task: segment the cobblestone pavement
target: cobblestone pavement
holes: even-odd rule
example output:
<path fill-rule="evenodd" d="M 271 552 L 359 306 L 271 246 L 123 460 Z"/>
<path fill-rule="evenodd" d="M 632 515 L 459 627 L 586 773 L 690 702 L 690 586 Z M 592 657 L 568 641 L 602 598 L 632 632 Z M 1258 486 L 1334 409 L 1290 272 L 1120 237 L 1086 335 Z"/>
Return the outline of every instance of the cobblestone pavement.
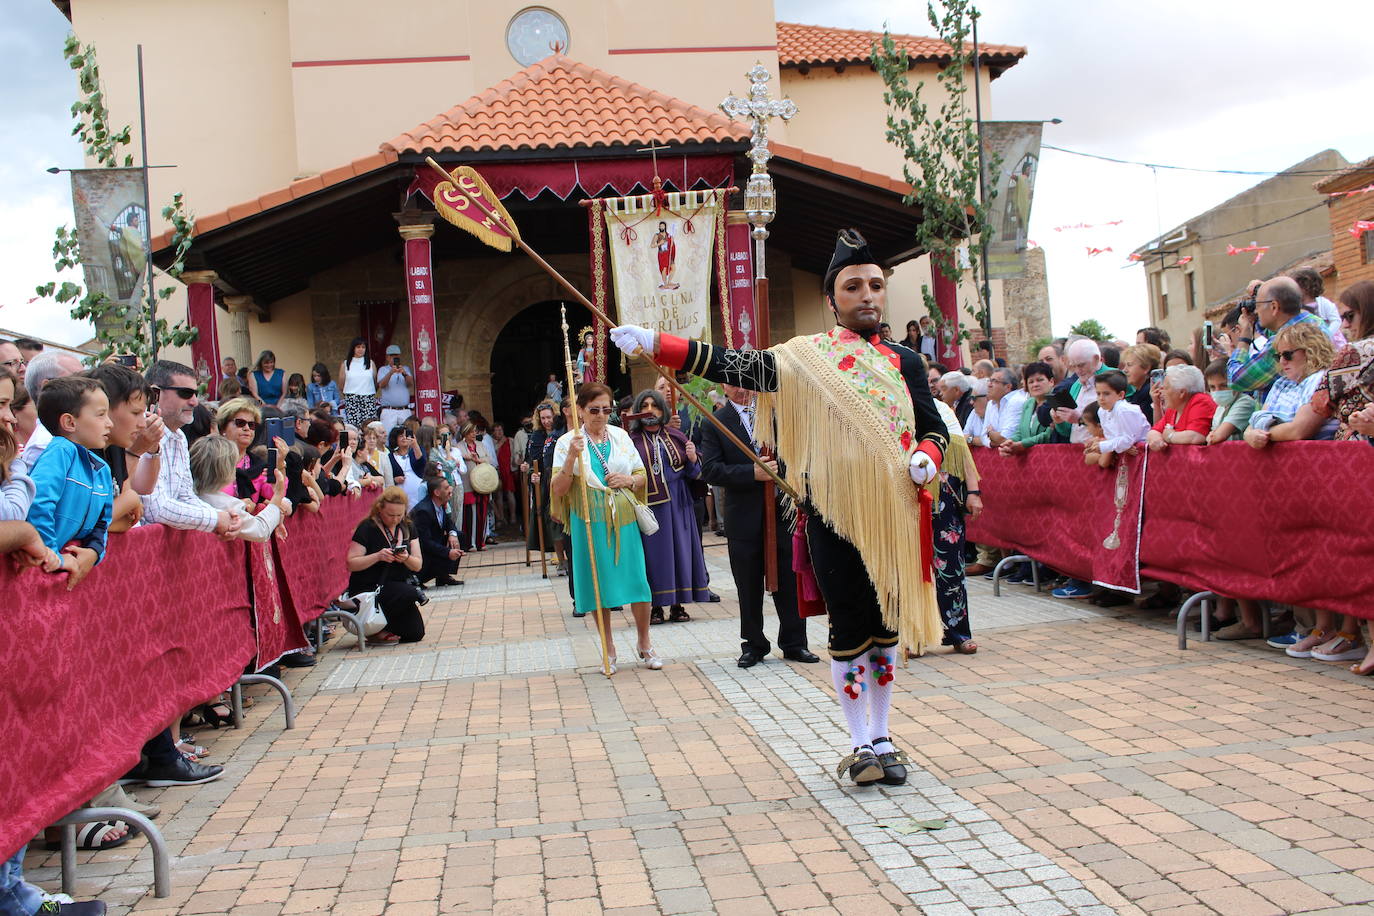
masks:
<path fill-rule="evenodd" d="M 164 807 L 160 823 L 174 854 L 174 894 L 155 899 L 145 841 L 81 857 L 78 897 L 100 896 L 117 916 L 435 913 L 811 913 L 1037 914 L 1369 913 L 1374 902 L 1374 692 L 1342 667 L 1293 660 L 1253 643 L 1194 642 L 1179 652 L 1165 619 L 1142 612 L 1103 611 L 1010 585 L 998 599 L 981 579 L 969 584 L 979 654 L 957 657 L 941 650 L 897 672 L 891 730 L 916 761 L 907 787 L 855 789 L 832 775 L 846 738 L 824 665 L 798 665 L 774 657 L 749 670 L 737 669 L 737 609 L 721 542 L 711 537 L 707 553 L 720 603 L 688 606 L 694 621 L 653 628 L 655 646 L 670 663 L 658 673 L 635 666 L 629 614 L 615 620 L 621 673 L 603 678 L 591 619 L 573 620 L 564 579 L 543 580 L 517 547 L 503 545 L 464 561 L 465 586 L 432 592 L 425 643 L 357 652 L 351 635 L 337 636 L 316 668 L 286 673 L 300 707 L 297 729 L 285 732 L 276 698 L 260 693 L 243 729 L 197 733 L 227 777 L 206 787 L 138 792 Z M 33 850 L 29 876 L 54 889 L 57 855 Z M 812 647 L 823 647 L 823 623 L 811 621 Z"/>

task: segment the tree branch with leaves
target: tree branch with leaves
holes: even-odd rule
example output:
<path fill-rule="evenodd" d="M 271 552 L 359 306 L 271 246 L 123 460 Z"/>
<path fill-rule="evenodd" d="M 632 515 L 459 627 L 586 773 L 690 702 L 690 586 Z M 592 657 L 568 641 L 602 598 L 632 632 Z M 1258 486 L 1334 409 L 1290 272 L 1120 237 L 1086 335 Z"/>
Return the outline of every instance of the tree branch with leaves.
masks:
<path fill-rule="evenodd" d="M 36 288 L 37 295 L 69 306 L 74 319 L 93 322 L 100 348 L 91 361 L 96 364 L 116 353 L 132 353 L 146 363 L 151 362 L 162 348 L 183 346 L 197 339 L 198 330 L 182 321 L 172 324 L 157 315 L 158 302 L 165 302 L 175 293 L 175 284 L 153 289 L 145 301 L 123 303 L 73 281 L 52 281 Z M 81 142 L 85 156 L 106 168 L 133 168 L 133 156 L 121 150 L 131 144 L 129 124 L 117 130 L 112 127 L 93 46 L 80 44 L 74 35 L 69 35 L 62 50 L 71 68 L 76 71 L 80 96 L 70 109 L 75 123 L 71 134 Z M 182 193 L 177 192 L 161 216 L 172 225 L 173 262 L 163 273 L 173 279 L 181 277 L 195 231 L 194 217 L 187 212 Z M 54 268 L 58 273 L 83 266 L 77 230 L 64 226 L 57 228 L 53 249 Z M 149 284 L 155 282 L 157 270 L 148 260 Z M 151 238 L 150 224 L 143 231 Z"/>
<path fill-rule="evenodd" d="M 944 0 L 927 3 L 928 20 L 938 36 L 950 49 L 949 60 L 936 74 L 936 85 L 946 96 L 934 110 L 923 81 L 912 82 L 910 57 L 886 29 L 873 48 L 873 62 L 886 87 L 883 98 L 888 107 L 886 139 L 903 154 L 903 177 L 914 190 L 903 199 L 905 204 L 919 209 L 922 217 L 915 231 L 915 244 L 929 253 L 933 266 L 959 284 L 966 276 L 978 277 L 982 258 L 976 242 L 990 227 L 991 203 L 997 192 L 990 187 L 986 201 L 980 195 L 980 140 L 968 93 L 974 58 L 971 41 L 972 23 L 980 14 L 969 0 Z M 964 308 L 989 337 L 992 314 L 985 289 L 975 281 L 975 301 Z M 966 330 L 951 327 L 934 303 L 928 287 L 923 287 L 923 297 L 933 320 L 943 329 L 955 332 L 959 341 L 969 336 Z M 988 174 L 995 174 L 999 164 L 988 163 Z"/>

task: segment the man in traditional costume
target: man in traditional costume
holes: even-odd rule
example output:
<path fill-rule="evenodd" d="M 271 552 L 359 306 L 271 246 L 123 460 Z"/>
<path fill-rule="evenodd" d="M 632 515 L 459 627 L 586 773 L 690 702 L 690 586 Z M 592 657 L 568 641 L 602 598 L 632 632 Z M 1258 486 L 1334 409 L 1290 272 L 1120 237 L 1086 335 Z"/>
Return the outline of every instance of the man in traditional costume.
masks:
<path fill-rule="evenodd" d="M 798 337 L 766 350 L 729 350 L 628 325 L 612 330 L 612 339 L 622 351 L 651 353 L 660 364 L 757 392 L 756 438 L 773 447 L 786 466 L 786 479 L 801 495 L 796 532 L 806 543 L 796 556 L 802 600 L 817 591 L 829 616 L 832 677 L 851 737 L 852 752 L 841 761 L 836 775 L 846 772 L 857 785 L 905 783 L 907 757 L 894 746 L 888 733 L 888 716 L 898 643 L 919 652 L 943 636 L 933 580 L 931 504 L 949 434 L 931 396 L 921 356 L 904 345 L 883 341 L 878 333 L 887 294 L 884 272 L 857 231 L 842 229 L 823 286 L 838 324 L 829 332 Z"/>

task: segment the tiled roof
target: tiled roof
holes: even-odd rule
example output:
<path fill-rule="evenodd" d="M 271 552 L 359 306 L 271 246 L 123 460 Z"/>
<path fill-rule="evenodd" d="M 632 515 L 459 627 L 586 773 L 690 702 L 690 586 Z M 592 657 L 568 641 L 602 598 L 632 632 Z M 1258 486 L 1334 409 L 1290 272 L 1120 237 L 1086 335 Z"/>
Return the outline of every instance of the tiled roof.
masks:
<path fill-rule="evenodd" d="M 1323 193 L 1337 192 L 1352 189 L 1356 186 L 1368 181 L 1374 176 L 1374 156 L 1352 165 L 1320 180 L 1314 184 L 1314 189 Z"/>
<path fill-rule="evenodd" d="M 342 166 L 314 175 L 298 179 L 286 186 L 218 212 L 203 216 L 196 215 L 195 230 L 197 235 L 217 229 L 236 221 L 249 217 L 398 161 L 396 153 L 387 149 L 378 153 L 356 159 Z M 158 251 L 171 245 L 173 230 L 169 229 L 151 240 L 152 250 Z"/>
<path fill-rule="evenodd" d="M 739 140 L 749 137 L 747 125 L 556 55 L 531 66 L 481 94 L 379 147 L 381 152 L 300 180 L 251 200 L 196 219 L 196 234 L 206 233 L 396 162 L 401 152 L 552 149 L 637 145 L 651 141 L 700 142 Z M 780 158 L 899 194 L 911 193 L 911 187 L 898 179 L 775 142 L 771 150 Z M 154 252 L 169 247 L 172 233 L 170 229 L 152 240 Z"/>
<path fill-rule="evenodd" d="M 835 28 L 783 22 L 778 22 L 776 26 L 779 64 L 784 67 L 794 66 L 866 63 L 872 59 L 872 48 L 876 42 L 881 42 L 883 32 Z M 892 39 L 898 47 L 905 50 L 914 61 L 939 61 L 948 59 L 951 52 L 950 46 L 938 38 L 893 34 Z M 997 61 L 1009 67 L 1027 53 L 1025 47 L 984 44 L 980 48 L 982 58 L 988 62 Z"/>
<path fill-rule="evenodd" d="M 653 141 L 682 143 L 739 140 L 748 136 L 747 127 L 717 114 L 556 54 L 524 69 L 500 83 L 382 145 L 383 152 L 414 152 L 561 149 L 640 145 Z"/>

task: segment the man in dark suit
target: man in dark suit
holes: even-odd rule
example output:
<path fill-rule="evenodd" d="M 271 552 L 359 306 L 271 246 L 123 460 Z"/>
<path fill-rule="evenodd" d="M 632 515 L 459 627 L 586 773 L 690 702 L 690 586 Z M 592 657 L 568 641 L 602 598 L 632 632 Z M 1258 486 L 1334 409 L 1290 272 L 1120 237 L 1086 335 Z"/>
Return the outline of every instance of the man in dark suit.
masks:
<path fill-rule="evenodd" d="M 750 668 L 769 654 L 771 648 L 763 627 L 764 559 L 764 481 L 768 476 L 754 465 L 750 457 L 721 434 L 713 424 L 701 424 L 702 479 L 725 489 L 724 515 L 729 559 L 740 602 L 742 653 L 737 664 L 742 668 Z M 792 568 L 791 538 L 779 507 L 775 506 L 778 521 L 777 530 L 778 592 L 773 595 L 779 622 L 777 642 L 787 660 L 810 663 L 820 660 L 807 649 L 805 621 L 797 613 L 795 577 Z M 724 389 L 731 402 L 714 412 L 716 417 L 744 443 L 753 443 L 754 394 L 747 390 L 725 384 Z"/>
<path fill-rule="evenodd" d="M 411 517 L 422 552 L 422 566 L 418 575 L 421 584 L 435 579 L 435 587 L 462 585 L 463 581 L 453 578 L 464 552 L 459 548 L 458 533 L 449 509 L 452 487 L 444 477 L 433 477 L 426 481 L 427 497 L 412 509 Z"/>

